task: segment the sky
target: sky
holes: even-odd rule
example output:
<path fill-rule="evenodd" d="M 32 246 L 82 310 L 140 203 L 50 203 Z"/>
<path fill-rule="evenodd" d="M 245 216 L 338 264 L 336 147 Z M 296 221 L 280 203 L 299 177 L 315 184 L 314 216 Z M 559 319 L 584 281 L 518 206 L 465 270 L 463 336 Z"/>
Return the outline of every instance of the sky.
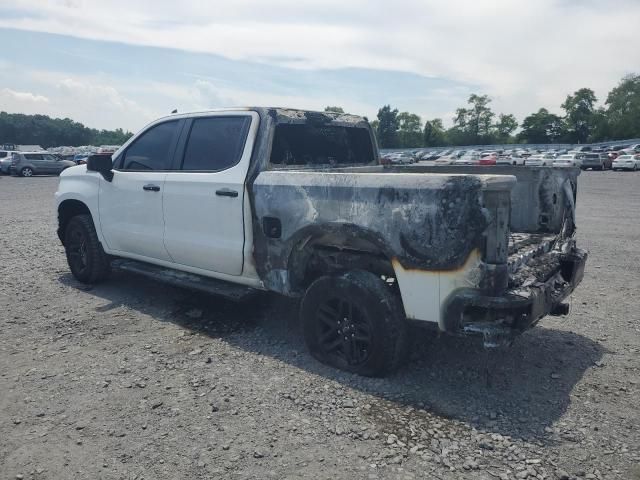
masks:
<path fill-rule="evenodd" d="M 66 116 L 95 128 L 123 128 L 136 131 L 150 121 L 175 109 L 181 112 L 245 105 L 290 107 L 320 110 L 329 105 L 342 106 L 346 111 L 373 119 L 379 107 L 386 104 L 421 115 L 422 119 L 441 118 L 449 126 L 456 108 L 463 106 L 470 93 L 489 94 L 495 113 L 514 113 L 519 121 L 542 106 L 558 113 L 566 95 L 582 87 L 591 87 L 601 101 L 625 74 L 640 72 L 640 37 L 635 26 L 640 22 L 640 0 L 327 0 L 312 2 L 285 0 L 235 0 L 231 2 L 188 0 L 0 0 L 0 111 Z"/>

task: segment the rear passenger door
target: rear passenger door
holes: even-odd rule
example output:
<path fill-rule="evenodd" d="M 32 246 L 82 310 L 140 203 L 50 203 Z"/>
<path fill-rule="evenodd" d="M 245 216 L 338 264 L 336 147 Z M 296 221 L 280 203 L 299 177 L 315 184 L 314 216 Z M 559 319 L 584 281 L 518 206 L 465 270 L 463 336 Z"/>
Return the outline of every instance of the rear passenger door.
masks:
<path fill-rule="evenodd" d="M 99 198 L 99 214 L 101 231 L 108 248 L 119 255 L 135 258 L 171 261 L 163 242 L 164 226 L 162 197 L 166 176 L 173 162 L 173 156 L 184 120 L 173 119 L 154 124 L 135 138 L 114 161 L 113 179 L 109 182 L 97 174 L 100 183 Z"/>
<path fill-rule="evenodd" d="M 164 239 L 167 250 L 175 263 L 208 271 L 232 275 L 241 275 L 243 269 L 245 236 L 244 227 L 245 182 L 259 119 L 257 112 L 212 112 L 191 118 L 185 126 L 177 151 L 174 170 L 168 173 L 165 179 L 163 198 L 164 208 Z"/>
<path fill-rule="evenodd" d="M 42 154 L 24 154 L 25 162 L 28 165 L 32 166 L 34 173 L 41 174 L 48 173 L 48 171 L 44 157 Z"/>

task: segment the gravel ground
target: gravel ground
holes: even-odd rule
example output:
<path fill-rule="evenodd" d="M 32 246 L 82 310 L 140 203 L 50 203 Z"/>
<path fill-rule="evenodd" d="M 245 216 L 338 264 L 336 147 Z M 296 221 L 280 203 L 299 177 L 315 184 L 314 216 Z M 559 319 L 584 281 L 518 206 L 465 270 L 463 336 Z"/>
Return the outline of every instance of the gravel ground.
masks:
<path fill-rule="evenodd" d="M 363 379 L 321 366 L 306 353 L 296 322 L 294 302 L 270 297 L 239 305 L 121 273 L 102 285 L 89 289 L 72 279 L 55 232 L 53 197 L 57 177 L 0 178 L 0 478 L 38 479 L 321 478 L 537 479 L 554 478 L 640 479 L 640 273 L 640 173 L 586 172 L 581 177 L 578 220 L 580 245 L 592 252 L 583 283 L 572 297 L 569 317 L 550 317 L 518 339 L 510 349 L 488 353 L 474 340 L 415 334 L 416 348 L 410 365 L 387 379 Z"/>

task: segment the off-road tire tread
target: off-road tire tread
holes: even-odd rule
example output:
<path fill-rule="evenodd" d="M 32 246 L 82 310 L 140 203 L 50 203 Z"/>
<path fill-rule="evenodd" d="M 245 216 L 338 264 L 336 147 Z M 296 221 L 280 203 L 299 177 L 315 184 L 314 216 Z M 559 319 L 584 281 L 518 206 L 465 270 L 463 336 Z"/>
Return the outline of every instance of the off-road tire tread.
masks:
<path fill-rule="evenodd" d="M 313 316 L 317 308 L 313 303 L 315 299 L 315 291 L 325 291 L 332 288 L 336 288 L 336 279 L 349 282 L 353 288 L 358 288 L 368 297 L 375 310 L 380 312 L 380 316 L 375 320 L 378 325 L 377 332 L 385 341 L 381 342 L 377 351 L 372 353 L 370 362 L 361 367 L 353 368 L 347 368 L 347 370 L 364 376 L 379 377 L 387 375 L 395 371 L 403 365 L 409 357 L 410 344 L 407 331 L 407 322 L 399 293 L 395 291 L 378 276 L 370 272 L 359 270 L 354 270 L 339 276 L 323 276 L 314 281 L 308 289 L 301 303 L 301 321 L 305 335 L 305 340 L 312 354 L 321 362 L 339 368 L 313 350 L 308 334 Z"/>
<path fill-rule="evenodd" d="M 104 251 L 97 235 L 91 215 L 85 214 L 81 214 L 70 219 L 65 230 L 68 232 L 74 222 L 78 223 L 84 229 L 87 236 L 87 252 L 90 258 L 89 261 L 90 268 L 88 274 L 81 279 L 73 272 L 74 276 L 78 280 L 84 283 L 93 284 L 101 282 L 108 278 L 111 271 L 109 258 Z"/>

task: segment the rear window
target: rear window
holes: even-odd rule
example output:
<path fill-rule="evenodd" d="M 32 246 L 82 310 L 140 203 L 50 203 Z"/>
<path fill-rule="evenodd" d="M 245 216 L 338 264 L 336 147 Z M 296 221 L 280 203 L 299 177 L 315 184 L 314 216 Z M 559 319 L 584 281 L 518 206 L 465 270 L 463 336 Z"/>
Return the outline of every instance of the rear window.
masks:
<path fill-rule="evenodd" d="M 586 154 L 585 153 L 584 158 L 589 159 L 598 159 L 601 157 L 597 154 Z"/>
<path fill-rule="evenodd" d="M 270 160 L 272 164 L 281 166 L 294 165 L 301 165 L 312 166 L 368 164 L 375 160 L 373 150 L 372 140 L 368 130 L 364 128 L 327 125 L 299 124 L 283 124 L 276 126 Z"/>

